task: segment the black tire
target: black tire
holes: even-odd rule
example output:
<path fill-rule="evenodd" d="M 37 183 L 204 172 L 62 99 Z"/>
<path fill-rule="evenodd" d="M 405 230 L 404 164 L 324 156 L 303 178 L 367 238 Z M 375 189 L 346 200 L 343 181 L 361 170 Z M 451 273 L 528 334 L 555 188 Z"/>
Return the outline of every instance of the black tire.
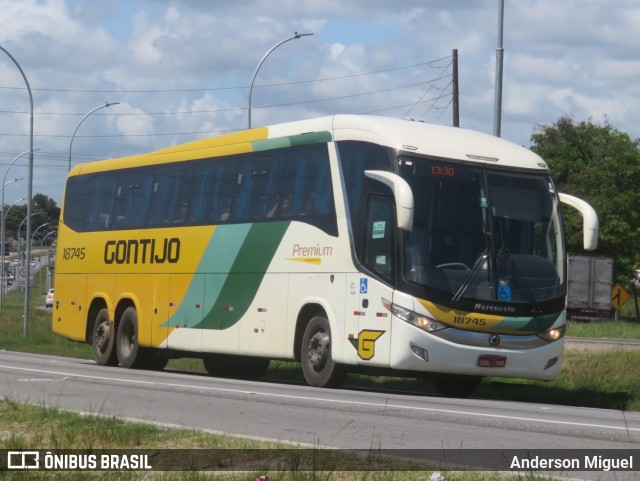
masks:
<path fill-rule="evenodd" d="M 125 368 L 143 369 L 147 367 L 149 363 L 149 355 L 148 351 L 140 347 L 138 341 L 138 328 L 137 313 L 134 307 L 128 307 L 123 313 L 119 321 L 118 326 L 116 340 L 116 345 L 117 357 L 120 365 Z"/>
<path fill-rule="evenodd" d="M 344 380 L 347 373 L 345 366 L 337 364 L 333 361 L 331 354 L 331 334 L 329 322 L 324 316 L 316 316 L 311 319 L 307 325 L 302 339 L 301 350 L 301 360 L 302 368 L 305 379 L 310 386 L 317 387 L 338 387 Z"/>
<path fill-rule="evenodd" d="M 161 353 L 159 349 L 149 349 L 148 355 L 148 359 L 146 368 L 150 370 L 161 371 L 165 368 L 169 361 L 169 357 Z"/>
<path fill-rule="evenodd" d="M 474 394 L 481 382 L 482 378 L 478 376 L 456 375 L 443 375 L 435 378 L 433 381 L 438 392 L 444 396 L 449 397 L 468 397 Z"/>
<path fill-rule="evenodd" d="M 118 362 L 116 351 L 114 347 L 116 343 L 116 332 L 115 327 L 109 319 L 108 310 L 103 307 L 98 313 L 94 322 L 91 341 L 93 354 L 96 361 L 99 365 L 108 366 L 115 366 Z"/>
<path fill-rule="evenodd" d="M 203 363 L 205 368 L 210 375 L 220 377 L 247 379 L 258 379 L 264 376 L 270 364 L 270 359 L 266 358 L 237 356 L 232 355 L 212 354 L 208 354 L 203 357 Z"/>

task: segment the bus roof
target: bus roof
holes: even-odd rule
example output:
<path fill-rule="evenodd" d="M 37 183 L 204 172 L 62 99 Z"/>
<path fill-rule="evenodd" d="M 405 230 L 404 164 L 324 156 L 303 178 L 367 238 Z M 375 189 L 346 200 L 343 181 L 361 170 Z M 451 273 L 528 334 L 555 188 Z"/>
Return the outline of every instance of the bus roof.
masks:
<path fill-rule="evenodd" d="M 272 125 L 194 141 L 139 155 L 84 164 L 73 168 L 72 174 L 88 173 L 106 169 L 131 167 L 152 164 L 234 154 L 287 146 L 296 143 L 316 142 L 320 139 L 339 141 L 344 140 L 356 140 L 373 142 L 412 154 L 426 155 L 446 159 L 485 163 L 507 167 L 548 171 L 547 165 L 539 156 L 528 149 L 508 141 L 480 132 L 459 128 L 379 116 L 351 115 L 335 115 Z M 325 134 L 313 136 L 308 134 Z"/>
<path fill-rule="evenodd" d="M 357 140 L 368 141 L 391 147 L 399 151 L 465 161 L 474 161 L 518 168 L 542 170 L 549 171 L 546 163 L 535 153 L 524 147 L 491 135 L 471 130 L 408 120 L 378 116 L 352 115 L 338 115 L 274 125 L 269 127 L 269 137 L 285 137 L 296 133 L 324 130 L 330 131 L 334 140 Z"/>

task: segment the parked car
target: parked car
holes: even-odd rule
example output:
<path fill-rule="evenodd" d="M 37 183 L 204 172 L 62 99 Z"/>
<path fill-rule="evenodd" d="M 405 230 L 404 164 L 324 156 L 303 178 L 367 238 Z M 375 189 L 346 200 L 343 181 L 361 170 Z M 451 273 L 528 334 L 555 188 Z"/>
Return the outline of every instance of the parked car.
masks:
<path fill-rule="evenodd" d="M 50 308 L 48 307 L 53 307 L 54 299 L 54 290 L 55 289 L 51 288 L 46 295 L 45 306 L 45 307 Z"/>

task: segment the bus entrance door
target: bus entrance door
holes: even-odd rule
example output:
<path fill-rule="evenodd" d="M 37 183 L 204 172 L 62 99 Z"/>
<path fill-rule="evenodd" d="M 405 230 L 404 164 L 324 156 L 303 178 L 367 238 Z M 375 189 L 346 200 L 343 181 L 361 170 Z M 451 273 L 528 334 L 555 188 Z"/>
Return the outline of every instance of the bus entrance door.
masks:
<path fill-rule="evenodd" d="M 379 281 L 368 276 L 360 275 L 358 282 L 359 296 L 359 304 L 354 313 L 357 319 L 358 324 L 357 343 L 358 363 L 364 365 L 388 366 L 390 361 L 391 321 L 390 313 L 385 308 L 382 302 L 383 298 L 387 299 L 391 298 L 390 288 Z"/>

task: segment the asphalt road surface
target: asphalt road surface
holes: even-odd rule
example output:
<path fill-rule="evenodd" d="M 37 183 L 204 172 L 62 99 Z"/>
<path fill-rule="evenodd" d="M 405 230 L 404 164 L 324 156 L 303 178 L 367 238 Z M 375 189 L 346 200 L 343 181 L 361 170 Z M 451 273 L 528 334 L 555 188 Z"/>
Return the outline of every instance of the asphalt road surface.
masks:
<path fill-rule="evenodd" d="M 450 449 L 455 450 L 504 449 L 591 449 L 595 450 L 632 449 L 638 454 L 635 464 L 640 465 L 640 413 L 598 409 L 478 399 L 457 399 L 434 396 L 395 394 L 338 389 L 333 390 L 281 383 L 257 382 L 215 378 L 191 373 L 142 371 L 98 366 L 93 361 L 0 351 L 0 396 L 27 402 L 70 410 L 158 423 L 174 427 L 192 428 L 247 437 L 307 444 L 316 447 L 395 449 Z M 571 473 L 566 476 L 581 479 L 640 480 L 639 471 Z"/>

